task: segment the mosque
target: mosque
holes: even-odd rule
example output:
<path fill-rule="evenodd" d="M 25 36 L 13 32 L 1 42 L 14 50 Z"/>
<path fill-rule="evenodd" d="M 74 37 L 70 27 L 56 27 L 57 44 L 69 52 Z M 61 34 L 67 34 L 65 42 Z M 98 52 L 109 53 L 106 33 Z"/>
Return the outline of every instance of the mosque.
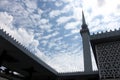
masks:
<path fill-rule="evenodd" d="M 1 65 L 0 72 L 0 80 L 120 80 L 120 30 L 116 30 L 107 32 L 103 32 L 91 35 L 90 34 L 89 29 L 87 25 L 85 19 L 83 11 L 82 13 L 82 23 L 80 33 L 82 38 L 83 48 L 84 66 L 84 72 L 79 72 L 63 73 L 59 73 L 33 54 L 12 37 L 5 31 L 2 29 L 0 29 L 0 67 Z M 97 63 L 98 71 L 93 71 L 92 68 L 91 53 L 90 49 L 91 50 L 90 46 L 91 46 L 93 51 L 96 62 Z M 4 68 L 1 67 L 5 66 L 4 67 Z"/>

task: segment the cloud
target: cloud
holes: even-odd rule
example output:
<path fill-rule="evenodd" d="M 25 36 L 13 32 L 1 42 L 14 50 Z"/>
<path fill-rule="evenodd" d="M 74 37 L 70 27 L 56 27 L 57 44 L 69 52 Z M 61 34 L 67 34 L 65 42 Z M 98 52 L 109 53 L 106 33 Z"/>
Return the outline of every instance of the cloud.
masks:
<path fill-rule="evenodd" d="M 49 21 L 49 19 L 42 18 L 38 21 L 37 25 L 38 23 L 39 27 L 40 28 L 47 31 L 48 30 L 52 27 L 52 25 Z"/>
<path fill-rule="evenodd" d="M 73 29 L 71 32 L 72 34 L 79 33 L 80 30 L 76 29 Z"/>
<path fill-rule="evenodd" d="M 24 5 L 22 4 L 23 5 L 25 10 L 30 13 L 36 12 L 35 11 L 37 8 L 37 0 L 24 0 L 26 1 L 22 1 L 18 3 L 26 3 Z"/>
<path fill-rule="evenodd" d="M 69 3 L 74 2 L 74 0 L 61 0 L 65 3 Z"/>
<path fill-rule="evenodd" d="M 39 54 L 44 55 L 41 51 L 37 48 L 39 44 L 39 41 L 35 39 L 34 40 L 34 36 L 33 32 L 29 32 L 23 28 L 18 28 L 18 29 L 13 26 L 13 18 L 14 20 L 13 16 L 10 15 L 6 12 L 0 12 L 0 27 L 3 29 L 12 36 L 23 45 L 29 49 L 30 51 L 35 52 L 35 53 L 41 55 Z"/>
<path fill-rule="evenodd" d="M 52 10 L 49 14 L 50 18 L 53 18 L 58 16 L 62 13 L 61 12 L 60 10 Z"/>
<path fill-rule="evenodd" d="M 83 70 L 83 66 L 80 64 L 83 64 L 82 55 L 81 56 L 79 55 L 70 54 L 72 55 L 69 54 L 61 53 L 56 55 L 52 58 L 53 59 L 49 61 L 51 62 L 47 62 L 51 65 L 54 65 L 51 67 L 56 68 L 57 68 L 57 71 L 60 72 L 71 72 L 74 71 L 72 72 L 80 70 L 81 72 Z M 61 65 L 60 66 L 60 64 L 61 64 Z M 76 66 L 76 64 L 77 64 L 77 65 Z M 72 68 L 71 69 L 71 67 L 72 67 Z"/>
<path fill-rule="evenodd" d="M 63 5 L 63 2 L 61 1 L 56 1 L 55 4 L 58 8 L 59 7 Z"/>
<path fill-rule="evenodd" d="M 94 0 L 90 1 L 88 0 L 84 0 L 82 4 L 83 4 L 83 9 L 85 14 L 86 20 L 88 23 L 88 27 L 89 27 L 91 32 L 95 32 L 104 31 L 109 29 L 113 29 L 111 28 L 115 29 L 116 27 L 117 26 L 119 25 L 118 20 L 119 20 L 118 17 L 115 16 L 119 16 L 119 9 L 117 8 L 120 3 L 120 1 L 118 0 L 111 0 L 113 1 L 105 0 L 96 0 L 98 1 Z M 101 18 L 97 16 L 102 16 L 102 18 Z M 88 11 L 91 10 L 90 12 Z M 114 23 L 115 25 L 113 25 Z M 116 26 L 114 27 L 112 26 Z M 95 5 L 92 5 L 93 4 Z"/>
<path fill-rule="evenodd" d="M 44 40 L 40 42 L 44 45 L 42 46 L 46 46 L 48 42 L 47 40 Z"/>
<path fill-rule="evenodd" d="M 41 21 L 41 24 L 45 24 L 49 22 L 49 20 L 47 19 L 41 19 L 40 23 Z"/>
<path fill-rule="evenodd" d="M 48 58 L 51 60 L 48 60 L 48 64 L 52 66 L 53 68 L 57 69 L 58 72 L 68 72 L 83 71 L 84 70 L 83 67 L 82 63 L 83 65 L 83 55 L 81 54 L 80 47 L 77 48 L 74 46 L 76 48 L 73 52 L 72 49 L 74 47 L 70 47 L 70 49 L 67 49 L 66 47 L 66 51 L 62 51 L 64 52 L 54 54 L 51 58 Z M 77 53 L 79 54 L 76 54 Z"/>
<path fill-rule="evenodd" d="M 42 39 L 49 39 L 58 35 L 60 33 L 56 31 L 56 32 L 53 33 L 46 36 L 42 37 Z"/>
<path fill-rule="evenodd" d="M 38 8 L 38 14 L 42 14 L 44 11 L 42 9 Z"/>
<path fill-rule="evenodd" d="M 98 0 L 98 6 L 102 6 L 105 5 L 105 0 Z"/>
<path fill-rule="evenodd" d="M 36 0 L 30 0 L 32 1 L 26 0 L 22 2 L 27 3 L 25 4 L 27 8 L 34 9 L 38 8 L 37 7 L 36 1 L 37 2 Z"/>
<path fill-rule="evenodd" d="M 67 22 L 71 19 L 72 19 L 72 16 L 67 17 L 69 16 L 63 16 L 61 17 L 60 17 L 55 21 L 59 24 L 57 25 L 63 24 Z"/>
<path fill-rule="evenodd" d="M 79 39 L 79 36 L 77 35 L 73 37 L 73 40 L 75 40 Z"/>
<path fill-rule="evenodd" d="M 2 25 L 10 26 L 11 28 L 11 24 L 13 20 L 13 17 L 6 12 L 0 12 L 0 21 L 1 25 Z"/>
<path fill-rule="evenodd" d="M 65 6 L 64 7 L 61 11 L 63 13 L 68 13 L 69 12 L 70 14 L 72 7 L 71 5 L 67 5 Z"/>
<path fill-rule="evenodd" d="M 66 24 L 64 28 L 67 30 L 72 29 L 76 29 L 79 24 L 79 22 L 70 22 Z"/>
<path fill-rule="evenodd" d="M 58 17 L 59 16 L 64 13 L 68 13 L 69 12 L 70 13 L 72 6 L 70 5 L 63 5 L 65 6 L 61 9 L 57 10 L 53 10 L 49 13 L 49 17 L 52 18 Z"/>

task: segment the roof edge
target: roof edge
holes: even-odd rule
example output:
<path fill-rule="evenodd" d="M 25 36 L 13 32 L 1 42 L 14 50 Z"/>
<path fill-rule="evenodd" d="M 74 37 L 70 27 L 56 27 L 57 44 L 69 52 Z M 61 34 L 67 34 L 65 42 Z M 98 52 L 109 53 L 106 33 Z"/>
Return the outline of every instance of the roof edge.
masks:
<path fill-rule="evenodd" d="M 56 75 L 58 74 L 58 72 L 47 64 L 42 60 L 36 56 L 29 50 L 24 46 L 22 45 L 23 44 L 18 41 L 12 36 L 8 33 L 6 32 L 8 31 L 3 30 L 5 29 L 0 28 L 0 36 L 2 36 L 3 37 L 15 46 L 22 51 L 27 55 L 38 62 L 38 63 L 42 65 L 47 69 Z"/>

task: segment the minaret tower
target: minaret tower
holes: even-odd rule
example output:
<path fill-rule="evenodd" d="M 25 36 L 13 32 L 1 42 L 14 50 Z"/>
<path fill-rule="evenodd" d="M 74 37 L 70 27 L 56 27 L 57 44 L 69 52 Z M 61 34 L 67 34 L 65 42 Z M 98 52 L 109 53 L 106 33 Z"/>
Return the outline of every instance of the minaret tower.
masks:
<path fill-rule="evenodd" d="M 81 36 L 82 36 L 83 50 L 84 64 L 84 70 L 85 72 L 89 72 L 92 71 L 92 62 L 91 57 L 90 44 L 90 35 L 88 27 L 86 23 L 83 11 L 82 12 L 82 26 L 81 24 L 82 27 L 80 31 Z"/>

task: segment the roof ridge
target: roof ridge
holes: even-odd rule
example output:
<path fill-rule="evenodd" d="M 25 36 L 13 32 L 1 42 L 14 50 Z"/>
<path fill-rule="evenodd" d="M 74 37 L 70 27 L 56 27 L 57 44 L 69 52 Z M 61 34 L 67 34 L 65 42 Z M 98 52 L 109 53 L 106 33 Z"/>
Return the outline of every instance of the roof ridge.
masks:
<path fill-rule="evenodd" d="M 91 34 L 94 36 L 95 35 L 105 34 L 110 33 L 117 31 L 120 31 L 120 28 L 118 29 L 115 28 L 114 30 L 110 29 L 111 30 L 101 31 Z"/>
<path fill-rule="evenodd" d="M 14 40 L 15 44 L 16 42 L 18 46 L 23 48 L 23 49 L 28 51 L 32 53 L 32 52 L 19 41 L 16 39 L 9 33 L 4 29 L 0 27 L 0 30 L 3 32 L 1 33 L 5 35 L 4 36 L 7 40 L 11 42 L 12 41 L 13 42 Z M 6 36 L 7 36 L 7 37 L 6 38 Z"/>
<path fill-rule="evenodd" d="M 118 29 L 110 30 L 112 29 L 108 30 L 107 30 L 103 32 L 103 31 L 95 33 L 94 32 L 91 36 L 90 34 L 92 40 L 93 39 L 95 38 L 98 39 L 102 37 L 108 37 L 116 35 L 119 35 L 120 31 L 120 28 Z"/>

